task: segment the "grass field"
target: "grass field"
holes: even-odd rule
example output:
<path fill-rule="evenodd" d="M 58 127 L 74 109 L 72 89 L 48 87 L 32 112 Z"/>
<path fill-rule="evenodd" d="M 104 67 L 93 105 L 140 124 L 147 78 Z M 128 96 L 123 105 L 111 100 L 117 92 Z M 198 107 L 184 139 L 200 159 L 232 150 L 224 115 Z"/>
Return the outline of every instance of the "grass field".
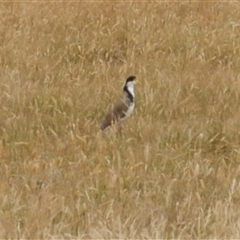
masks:
<path fill-rule="evenodd" d="M 240 2 L 225 3 L 204 1 L 175 3 L 118 2 L 101 3 L 42 3 L 38 2 L 0 3 L 0 102 L 0 165 L 0 238 L 11 239 L 120 239 L 220 239 L 240 238 L 240 106 Z M 99 133 L 99 126 L 112 101 L 120 94 L 125 78 L 130 75 L 136 75 L 138 80 L 136 87 L 136 107 L 133 115 L 125 122 L 121 136 L 116 136 L 112 130 L 105 134 Z"/>

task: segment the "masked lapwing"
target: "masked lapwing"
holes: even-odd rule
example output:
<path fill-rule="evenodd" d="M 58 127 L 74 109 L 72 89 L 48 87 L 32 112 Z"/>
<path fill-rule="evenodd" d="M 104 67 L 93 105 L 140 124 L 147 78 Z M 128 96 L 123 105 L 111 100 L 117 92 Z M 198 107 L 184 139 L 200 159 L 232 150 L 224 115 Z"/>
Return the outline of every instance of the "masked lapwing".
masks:
<path fill-rule="evenodd" d="M 135 105 L 135 99 L 134 86 L 136 82 L 135 79 L 137 78 L 134 76 L 129 76 L 126 80 L 125 84 L 123 88 L 123 92 L 121 98 L 118 99 L 115 103 L 112 108 L 106 116 L 103 121 L 100 127 L 101 130 L 103 131 L 109 127 L 114 124 L 122 121 L 129 117 L 132 113 L 134 109 Z"/>

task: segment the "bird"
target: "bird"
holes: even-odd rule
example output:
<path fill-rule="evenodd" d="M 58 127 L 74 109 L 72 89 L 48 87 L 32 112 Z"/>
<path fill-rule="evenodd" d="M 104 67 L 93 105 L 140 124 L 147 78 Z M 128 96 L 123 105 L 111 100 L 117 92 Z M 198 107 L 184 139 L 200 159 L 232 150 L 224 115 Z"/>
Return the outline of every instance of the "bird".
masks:
<path fill-rule="evenodd" d="M 123 88 L 122 96 L 116 101 L 111 109 L 107 114 L 101 124 L 100 129 L 103 131 L 110 127 L 110 126 L 119 122 L 121 122 L 129 117 L 132 113 L 134 109 L 135 105 L 135 99 L 134 86 L 136 83 L 136 77 L 134 76 L 129 76 L 126 80 L 125 84 Z"/>

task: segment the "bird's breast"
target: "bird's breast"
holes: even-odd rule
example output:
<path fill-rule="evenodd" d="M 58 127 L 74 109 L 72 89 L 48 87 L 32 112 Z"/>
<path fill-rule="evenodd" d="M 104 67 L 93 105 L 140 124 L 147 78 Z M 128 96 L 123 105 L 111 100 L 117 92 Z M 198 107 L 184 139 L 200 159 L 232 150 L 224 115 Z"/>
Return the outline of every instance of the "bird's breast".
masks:
<path fill-rule="evenodd" d="M 134 101 L 133 103 L 130 103 L 130 105 L 128 109 L 125 114 L 125 116 L 120 120 L 124 120 L 129 117 L 132 113 L 134 109 L 135 105 Z"/>
<path fill-rule="evenodd" d="M 132 113 L 134 109 L 135 105 L 135 104 L 136 103 L 132 102 L 129 107 L 126 113 L 127 116 L 130 116 Z"/>

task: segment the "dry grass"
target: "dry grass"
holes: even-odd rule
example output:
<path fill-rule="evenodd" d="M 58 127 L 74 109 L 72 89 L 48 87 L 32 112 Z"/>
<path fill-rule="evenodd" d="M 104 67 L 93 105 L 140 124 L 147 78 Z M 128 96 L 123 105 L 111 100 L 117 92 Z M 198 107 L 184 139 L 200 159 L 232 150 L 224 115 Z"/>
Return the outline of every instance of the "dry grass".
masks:
<path fill-rule="evenodd" d="M 199 239 L 240 238 L 239 202 L 240 198 L 240 112 L 239 108 L 240 100 L 240 3 L 209 3 L 188 1 L 188 3 L 58 3 L 1 3 L 0 56 L 0 131 L 1 135 L 0 148 L 1 167 L 0 182 L 0 238 L 80 239 L 85 238 L 95 239 L 108 238 L 150 238 Z M 137 105 L 133 116 L 125 123 L 122 136 L 116 137 L 113 133 L 101 134 L 98 129 L 106 109 L 117 95 L 125 79 L 130 74 L 136 75 L 140 83 L 137 87 Z"/>

